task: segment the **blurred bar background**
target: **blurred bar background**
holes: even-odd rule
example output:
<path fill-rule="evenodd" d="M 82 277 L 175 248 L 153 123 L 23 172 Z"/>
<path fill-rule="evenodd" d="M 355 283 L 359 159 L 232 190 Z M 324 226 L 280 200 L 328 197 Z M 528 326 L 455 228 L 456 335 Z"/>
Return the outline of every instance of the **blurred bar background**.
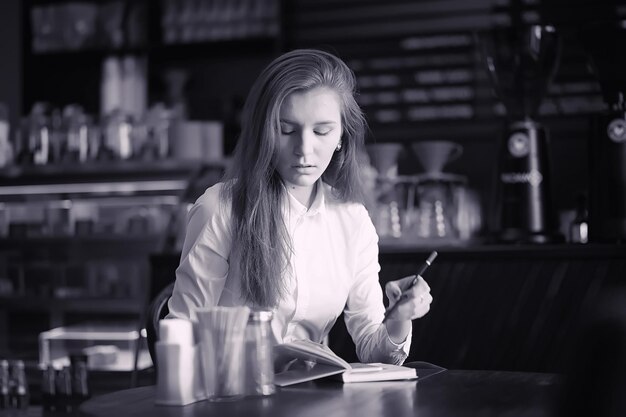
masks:
<path fill-rule="evenodd" d="M 58 341 L 60 352 L 118 343 L 88 339 L 100 328 L 105 335 L 115 325 L 134 343 L 115 348 L 143 352 L 142 324 L 147 303 L 175 276 L 188 206 L 209 186 L 219 180 L 236 142 L 240 114 L 247 91 L 262 68 L 286 49 L 310 47 L 326 49 L 342 57 L 357 75 L 360 102 L 370 125 L 363 174 L 368 190 L 367 207 L 381 238 L 381 283 L 408 274 L 435 247 L 442 254 L 430 272 L 435 303 L 430 315 L 415 323 L 412 360 L 428 360 L 446 367 L 560 372 L 583 317 L 599 295 L 624 281 L 626 270 L 626 122 L 623 95 L 626 91 L 626 5 L 611 0 L 388 0 L 5 0 L 0 18 L 0 352 L 0 358 L 24 359 L 35 386 L 42 366 L 40 335 L 57 327 L 91 326 L 83 344 Z M 524 116 L 539 122 L 546 134 L 541 147 L 543 194 L 527 201 L 532 184 L 510 185 L 511 173 L 503 173 L 503 154 L 513 139 L 506 137 L 514 117 L 509 101 L 534 100 L 537 107 Z M 92 378 L 101 392 L 153 380 L 150 364 L 134 365 Z M 340 319 L 330 343 L 342 356 L 351 358 L 353 348 Z M 521 220 L 508 220 L 502 213 L 510 191 L 515 193 L 514 210 Z M 499 76 L 517 75 L 508 91 L 488 68 L 489 56 Z M 553 50 L 546 53 L 539 44 L 552 32 L 559 34 Z M 516 36 L 489 50 L 498 29 Z M 522 36 L 528 27 L 549 29 L 530 33 L 534 42 Z M 540 64 L 514 64 L 515 56 Z M 538 197 L 545 210 L 534 207 Z"/>

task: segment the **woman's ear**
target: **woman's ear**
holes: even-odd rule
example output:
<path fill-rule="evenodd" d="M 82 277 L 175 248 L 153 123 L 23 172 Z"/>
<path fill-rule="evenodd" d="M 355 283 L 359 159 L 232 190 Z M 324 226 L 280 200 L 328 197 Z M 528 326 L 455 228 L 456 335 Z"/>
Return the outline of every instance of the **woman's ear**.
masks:
<path fill-rule="evenodd" d="M 336 148 L 335 151 L 338 152 L 342 149 L 342 139 L 340 139 Z"/>

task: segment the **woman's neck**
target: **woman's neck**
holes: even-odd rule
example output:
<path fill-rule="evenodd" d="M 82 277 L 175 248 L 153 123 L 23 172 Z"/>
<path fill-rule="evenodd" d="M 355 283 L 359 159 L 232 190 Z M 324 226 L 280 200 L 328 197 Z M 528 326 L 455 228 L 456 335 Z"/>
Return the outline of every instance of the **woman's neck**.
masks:
<path fill-rule="evenodd" d="M 288 192 L 299 202 L 308 209 L 310 208 L 316 196 L 317 182 L 315 184 L 309 187 L 287 187 Z"/>

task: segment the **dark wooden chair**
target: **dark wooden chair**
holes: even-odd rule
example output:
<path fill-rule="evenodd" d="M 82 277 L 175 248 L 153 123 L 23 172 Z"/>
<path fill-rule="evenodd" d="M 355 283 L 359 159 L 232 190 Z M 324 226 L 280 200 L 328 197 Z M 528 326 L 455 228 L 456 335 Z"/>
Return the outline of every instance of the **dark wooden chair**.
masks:
<path fill-rule="evenodd" d="M 170 253 L 164 253 L 152 254 L 150 257 L 151 285 L 149 299 L 150 301 L 143 317 L 142 324 L 146 331 L 146 336 L 148 348 L 153 363 L 156 367 L 155 343 L 158 339 L 159 320 L 165 317 L 169 312 L 167 304 L 172 293 L 175 279 L 175 272 L 180 260 L 180 253 L 172 252 Z"/>
<path fill-rule="evenodd" d="M 145 326 L 147 338 L 148 349 L 153 363 L 156 369 L 156 364 L 155 343 L 159 337 L 159 320 L 163 319 L 168 313 L 168 302 L 172 294 L 174 283 L 173 281 L 158 292 L 158 293 L 151 301 L 146 312 Z"/>

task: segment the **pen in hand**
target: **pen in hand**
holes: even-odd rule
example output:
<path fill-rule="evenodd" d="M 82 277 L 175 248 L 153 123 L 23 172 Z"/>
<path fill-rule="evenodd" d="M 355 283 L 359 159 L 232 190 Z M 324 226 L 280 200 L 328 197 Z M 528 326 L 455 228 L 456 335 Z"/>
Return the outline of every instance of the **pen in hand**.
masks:
<path fill-rule="evenodd" d="M 408 293 L 417 283 L 420 277 L 427 269 L 432 263 L 438 255 L 437 251 L 432 251 L 428 258 L 426 260 L 420 267 L 417 272 L 415 278 L 411 282 L 409 286 L 405 288 L 395 304 L 387 309 L 384 316 L 383 323 L 387 320 L 390 315 L 392 314 L 401 303 L 404 299 L 408 298 Z"/>

